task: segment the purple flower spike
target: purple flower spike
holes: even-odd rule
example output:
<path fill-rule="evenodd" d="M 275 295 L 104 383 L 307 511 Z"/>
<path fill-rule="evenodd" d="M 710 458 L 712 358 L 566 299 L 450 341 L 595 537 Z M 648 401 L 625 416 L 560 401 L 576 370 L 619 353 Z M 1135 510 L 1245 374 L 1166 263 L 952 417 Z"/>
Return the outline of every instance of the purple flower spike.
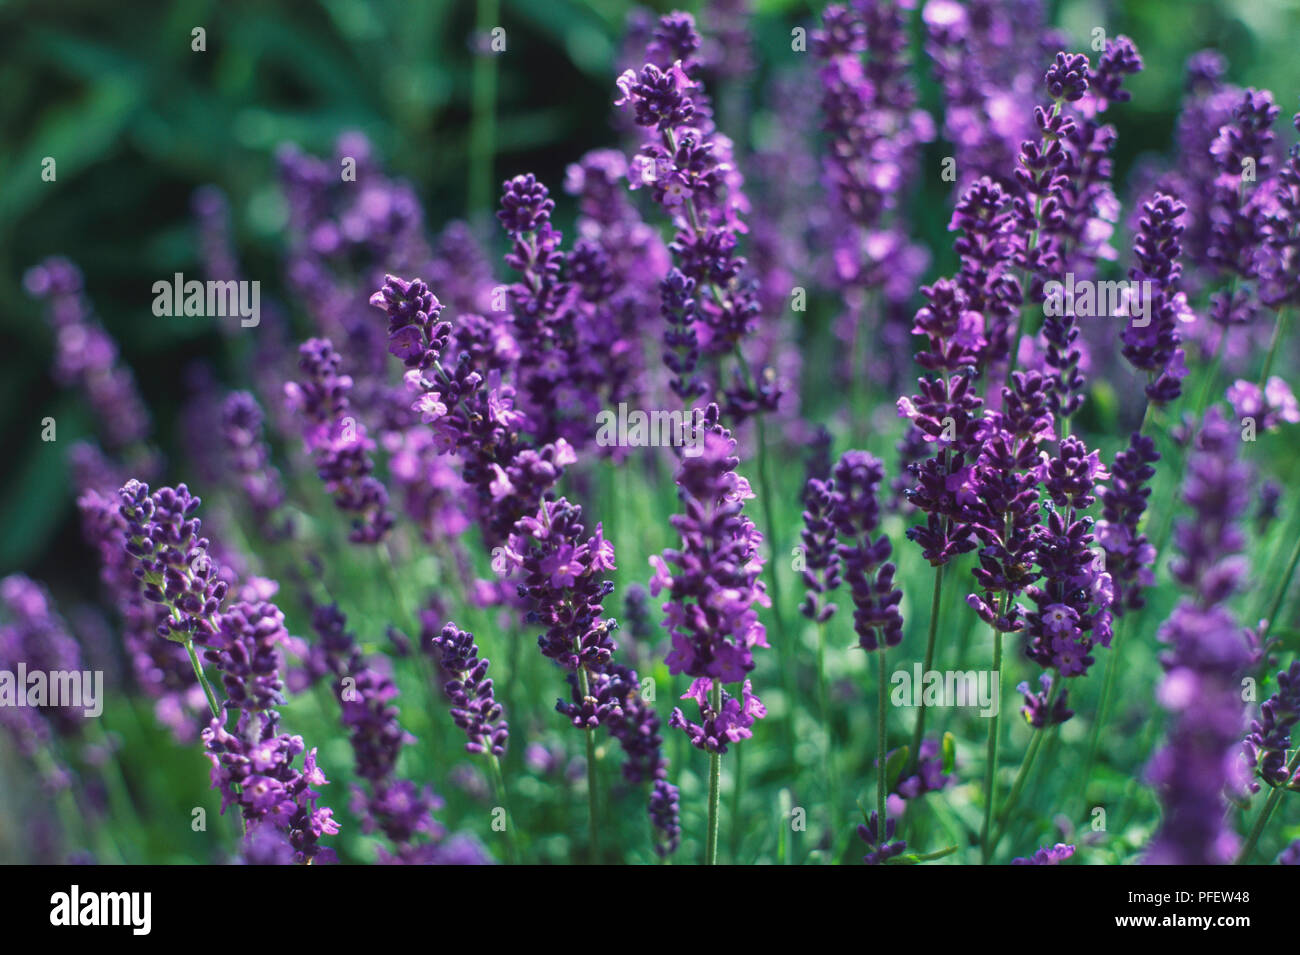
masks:
<path fill-rule="evenodd" d="M 723 690 L 721 708 L 715 709 L 710 699 L 715 683 L 712 679 L 701 677 L 693 682 L 681 699 L 694 699 L 699 707 L 702 722 L 696 723 L 687 719 L 680 708 L 674 708 L 668 725 L 684 730 L 694 746 L 706 752 L 724 754 L 729 745 L 752 737 L 752 727 L 757 720 L 766 716 L 766 708 L 752 692 L 751 681 L 745 680 L 742 687 L 742 698 L 738 700 Z"/>
<path fill-rule="evenodd" d="M 1300 661 L 1294 661 L 1289 670 L 1278 673 L 1278 690 L 1262 704 L 1259 718 L 1253 721 L 1245 746 L 1247 760 L 1264 782 L 1271 786 L 1288 786 L 1293 788 L 1300 783 L 1300 772 L 1293 778 L 1287 767 L 1290 754 L 1292 729 L 1300 720 Z M 1258 792 L 1259 785 L 1252 781 L 1249 788 Z"/>
<path fill-rule="evenodd" d="M 872 811 L 866 822 L 858 826 L 858 834 L 870 850 L 863 860 L 866 865 L 881 865 L 904 852 L 907 844 L 902 840 L 890 841 L 896 832 L 897 820 L 892 818 L 887 819 L 882 831 L 877 811 Z"/>
<path fill-rule="evenodd" d="M 328 339 L 310 339 L 299 347 L 299 367 L 303 373 L 303 380 L 284 384 L 287 405 L 301 416 L 305 449 L 314 456 L 318 474 L 339 510 L 355 515 L 349 537 L 355 543 L 375 544 L 383 540 L 393 523 L 385 487 L 373 474 L 374 466 L 371 454 L 375 446 L 365 428 L 352 411 L 349 395 L 353 383 L 351 377 L 341 373 L 341 358 Z"/>
<path fill-rule="evenodd" d="M 216 618 L 228 588 L 227 582 L 219 578 L 216 565 L 208 553 L 209 541 L 200 535 L 202 522 L 193 516 L 201 502 L 183 485 L 161 488 L 151 495 L 147 485 L 131 479 L 119 492 L 119 512 L 124 522 L 124 548 L 135 561 L 133 570 L 145 599 L 168 608 L 170 615 L 157 626 L 161 636 L 184 643 L 192 639 L 204 644 L 216 634 Z"/>
<path fill-rule="evenodd" d="M 711 406 L 705 417 L 698 454 L 683 456 L 676 479 L 684 510 L 670 519 L 681 538 L 682 546 L 649 559 L 655 570 L 650 590 L 655 597 L 666 590 L 669 599 L 663 606 L 673 644 L 666 659 L 671 673 L 738 683 L 754 668 L 753 648 L 768 646 L 765 629 L 753 607 L 771 605 L 760 578 L 763 562 L 761 551 L 762 535 L 743 512 L 744 502 L 754 496 L 747 481 L 736 473 L 735 442 L 729 431 L 717 425 L 717 406 Z"/>
<path fill-rule="evenodd" d="M 276 515 L 285 500 L 280 472 L 270 462 L 270 451 L 264 439 L 262 410 L 249 392 L 231 393 L 221 407 L 221 425 L 222 437 L 230 463 L 230 468 L 239 480 L 241 489 L 259 525 L 273 537 L 287 536 L 292 530 L 286 518 Z"/>
<path fill-rule="evenodd" d="M 893 546 L 884 534 L 873 540 L 871 535 L 879 528 L 878 490 L 883 479 L 883 467 L 880 461 L 864 451 L 847 451 L 834 468 L 829 519 L 840 539 L 838 557 L 855 606 L 854 626 L 861 647 L 869 651 L 898 645 L 902 639 L 903 620 L 898 608 L 903 592 L 892 583 L 896 565 L 888 561 Z"/>
<path fill-rule="evenodd" d="M 1172 714 L 1168 740 L 1148 766 L 1147 776 L 1156 788 L 1163 807 L 1163 821 L 1144 858 L 1151 864 L 1226 864 L 1234 858 L 1239 841 L 1229 824 L 1224 789 L 1242 791 L 1246 786 L 1239 757 L 1245 720 L 1240 682 L 1254 658 L 1242 630 L 1224 603 L 1239 590 L 1245 567 L 1239 553 L 1246 543 L 1239 524 L 1249 504 L 1247 467 L 1235 459 L 1240 439 L 1215 406 L 1205 416 L 1187 467 L 1182 496 L 1194 515 L 1177 526 L 1172 574 L 1188 591 L 1158 634 L 1169 649 L 1160 659 L 1166 673 L 1156 692 L 1159 702 Z"/>
<path fill-rule="evenodd" d="M 372 306 L 383 308 L 389 317 L 388 351 L 403 362 L 406 367 L 424 370 L 432 367 L 446 349 L 451 331 L 451 323 L 440 320 L 442 305 L 421 279 L 406 280 L 387 274 L 384 286 L 373 294 L 369 301 Z"/>
<path fill-rule="evenodd" d="M 492 680 L 486 676 L 490 661 L 481 658 L 472 634 L 460 630 L 451 622 L 430 642 L 440 653 L 440 666 L 452 677 L 443 687 L 453 705 L 451 712 L 454 722 L 470 738 L 465 748 L 472 753 L 488 753 L 498 757 L 504 755 L 508 738 L 508 726 L 503 716 L 502 706 L 495 701 Z"/>
<path fill-rule="evenodd" d="M 1075 102 L 1081 99 L 1088 90 L 1089 62 L 1087 56 L 1080 54 L 1068 54 L 1059 51 L 1054 62 L 1047 71 L 1044 78 L 1049 95 L 1054 99 Z"/>

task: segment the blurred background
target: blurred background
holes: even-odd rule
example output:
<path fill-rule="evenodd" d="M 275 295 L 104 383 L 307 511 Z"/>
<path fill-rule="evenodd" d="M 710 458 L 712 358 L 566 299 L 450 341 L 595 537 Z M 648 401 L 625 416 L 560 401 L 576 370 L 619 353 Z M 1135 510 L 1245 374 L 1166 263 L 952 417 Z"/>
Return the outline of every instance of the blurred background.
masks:
<path fill-rule="evenodd" d="M 25 270 L 49 254 L 65 254 L 84 269 L 87 292 L 157 418 L 156 439 L 175 460 L 178 416 L 192 359 L 220 355 L 214 320 L 154 318 L 151 283 L 176 271 L 201 274 L 191 199 L 198 186 L 215 183 L 230 197 L 235 240 L 248 277 L 262 281 L 263 299 L 278 298 L 285 209 L 274 173 L 274 150 L 288 141 L 316 154 L 328 154 L 340 132 L 355 129 L 367 134 L 390 174 L 413 183 L 433 231 L 452 217 L 483 221 L 502 178 L 532 170 L 558 194 L 565 167 L 590 148 L 618 143 L 610 106 L 631 4 L 628 0 L 447 0 L 123 3 L 11 0 L 0 5 L 0 330 L 4 342 L 0 383 L 0 444 L 5 450 L 0 492 L 0 574 L 22 569 L 55 585 L 94 592 L 61 450 L 90 430 L 86 412 L 51 382 L 51 333 L 20 283 Z M 1110 118 L 1119 128 L 1116 181 L 1121 183 L 1142 151 L 1168 149 L 1178 106 L 1182 67 L 1189 53 L 1212 46 L 1227 56 L 1231 82 L 1274 88 L 1285 113 L 1296 107 L 1285 92 L 1300 85 L 1294 44 L 1300 36 L 1300 0 L 1147 0 L 1111 3 L 1072 0 L 1052 4 L 1052 21 L 1085 46 L 1094 25 L 1137 37 L 1147 68 L 1132 81 L 1133 101 Z M 754 0 L 754 91 L 779 74 L 811 70 L 811 57 L 790 50 L 790 30 L 812 24 L 821 5 L 794 0 Z M 931 276 L 949 268 L 948 195 L 938 177 L 923 177 L 915 220 L 935 254 Z M 728 128 L 744 150 L 761 144 L 781 120 L 742 102 Z M 497 93 L 496 129 L 473 131 L 476 59 L 491 69 L 479 82 Z M 506 50 L 476 58 L 480 28 L 504 27 Z M 48 414 L 58 421 L 58 442 L 41 442 L 39 421 Z M 650 4 L 660 12 L 679 7 L 707 17 L 706 3 Z M 922 106 L 939 113 L 934 84 L 922 83 Z M 560 227 L 573 218 L 572 202 L 557 196 Z M 56 158 L 57 180 L 42 181 L 42 158 Z M 206 30 L 206 51 L 193 52 L 191 30 Z"/>

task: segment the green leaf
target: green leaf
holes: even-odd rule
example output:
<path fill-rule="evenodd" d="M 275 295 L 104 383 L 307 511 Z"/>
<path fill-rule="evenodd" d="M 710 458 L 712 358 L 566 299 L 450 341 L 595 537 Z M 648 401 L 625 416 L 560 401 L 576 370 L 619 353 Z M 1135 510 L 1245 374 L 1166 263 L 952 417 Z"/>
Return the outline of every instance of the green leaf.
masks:
<path fill-rule="evenodd" d="M 955 761 L 956 745 L 955 738 L 951 732 L 946 732 L 943 737 L 941 745 L 942 749 L 942 765 L 944 774 L 949 774 L 953 772 L 955 767 Z"/>
<path fill-rule="evenodd" d="M 895 786 L 904 768 L 907 764 L 910 753 L 910 747 L 903 746 L 893 752 L 887 759 L 885 770 L 887 787 L 891 789 Z"/>

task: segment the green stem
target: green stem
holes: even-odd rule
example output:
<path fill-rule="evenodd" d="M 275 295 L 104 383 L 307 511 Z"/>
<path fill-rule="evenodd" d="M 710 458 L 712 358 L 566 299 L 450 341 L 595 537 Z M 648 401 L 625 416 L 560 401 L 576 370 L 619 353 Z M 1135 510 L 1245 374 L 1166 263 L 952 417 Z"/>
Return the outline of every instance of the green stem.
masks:
<path fill-rule="evenodd" d="M 221 720 L 220 710 L 213 690 L 205 675 L 193 645 L 192 639 L 187 639 L 184 644 L 195 674 L 204 691 L 210 710 L 214 719 Z"/>
<path fill-rule="evenodd" d="M 830 806 L 829 816 L 833 843 L 841 825 L 840 806 L 840 792 L 835 757 L 835 743 L 831 715 L 825 662 L 826 648 L 826 623 L 818 623 L 818 691 L 822 725 L 825 733 L 824 762 Z"/>
<path fill-rule="evenodd" d="M 877 652 L 878 661 L 877 716 L 877 804 L 879 832 L 883 840 L 886 823 L 886 704 L 888 681 L 885 647 L 882 645 Z"/>
<path fill-rule="evenodd" d="M 1226 328 L 1221 334 L 1215 348 L 1210 365 L 1207 369 L 1199 392 L 1194 410 L 1197 420 L 1201 417 L 1209 403 L 1210 397 L 1223 357 L 1227 335 Z M 1232 288 L 1229 295 L 1235 294 L 1235 280 Z"/>
<path fill-rule="evenodd" d="M 145 847 L 145 829 L 130 795 L 119 757 L 105 730 L 99 721 L 94 721 L 93 733 L 97 738 L 97 743 L 108 755 L 104 763 L 103 772 L 111 811 L 115 818 L 125 823 L 128 833 L 128 840 L 141 850 Z"/>
<path fill-rule="evenodd" d="M 1121 619 L 1120 626 L 1116 629 L 1106 666 L 1101 696 L 1099 702 L 1097 714 L 1091 730 L 1086 761 L 1079 792 L 1080 799 L 1086 802 L 1087 791 L 1099 746 L 1101 733 L 1109 718 L 1117 675 L 1121 665 L 1121 652 L 1125 644 L 1125 637 L 1131 625 L 1132 610 Z"/>
<path fill-rule="evenodd" d="M 985 804 L 981 842 L 983 864 L 989 864 L 993 847 L 990 839 L 993 808 L 996 792 L 996 768 L 1001 706 L 999 704 L 990 720 L 986 750 L 986 767 L 984 785 Z M 995 624 L 993 628 L 993 650 L 992 671 L 1000 688 L 1000 674 L 1002 654 L 1002 633 Z M 1003 611 L 999 606 L 995 620 L 1002 615 Z"/>
<path fill-rule="evenodd" d="M 1240 865 L 1245 863 L 1253 853 L 1257 843 L 1265 828 L 1282 795 L 1286 790 L 1285 786 L 1274 786 L 1244 845 L 1235 860 L 1235 864 Z M 1300 748 L 1298 748 L 1287 765 L 1287 774 L 1288 780 L 1293 778 L 1300 763 Z"/>
<path fill-rule="evenodd" d="M 940 615 L 941 597 L 946 564 L 935 567 L 935 574 L 927 641 L 922 674 L 923 680 L 932 668 L 936 645 L 937 626 Z M 919 756 L 921 744 L 923 740 L 926 717 L 925 694 L 921 693 L 917 717 L 913 732 L 909 762 L 912 767 L 919 765 Z"/>
<path fill-rule="evenodd" d="M 490 774 L 497 802 L 505 812 L 506 818 L 506 843 L 507 857 L 510 864 L 518 864 L 518 859 L 514 836 L 514 821 L 510 810 L 502 772 L 499 759 L 494 753 L 488 752 L 487 757 Z"/>
<path fill-rule="evenodd" d="M 589 846 L 590 860 L 592 864 L 600 864 L 598 808 L 598 792 L 594 729 L 588 728 L 585 733 L 589 819 Z M 578 670 L 581 693 L 585 700 L 589 695 L 589 686 L 586 668 L 580 666 Z"/>
<path fill-rule="evenodd" d="M 1036 729 L 1023 758 L 1012 787 L 998 816 L 998 826 L 993 839 L 990 851 L 995 851 L 1005 833 L 1008 821 L 1031 774 L 1044 739 L 1049 735 L 1049 729 Z M 1058 671 L 1054 676 L 1054 681 L 1048 697 L 1046 708 L 1048 715 L 1052 712 L 1063 681 Z"/>
<path fill-rule="evenodd" d="M 716 865 L 718 837 L 719 814 L 720 764 L 721 754 L 715 751 L 710 753 L 710 761 L 707 832 L 706 837 L 705 865 Z M 712 682 L 711 697 L 711 704 L 715 713 L 720 712 L 722 704 L 722 682 L 714 678 Z"/>
<path fill-rule="evenodd" d="M 1287 308 L 1283 305 L 1278 310 L 1268 352 L 1266 354 L 1264 363 L 1258 383 L 1259 390 L 1263 391 L 1269 378 L 1279 344 L 1284 335 L 1287 316 Z"/>
<path fill-rule="evenodd" d="M 1265 622 L 1259 638 L 1262 644 L 1267 638 L 1269 633 L 1274 627 L 1276 620 L 1289 589 L 1300 559 L 1300 534 L 1297 534 L 1296 541 L 1276 594 L 1264 618 Z"/>
<path fill-rule="evenodd" d="M 743 818 L 741 812 L 741 801 L 743 789 L 743 756 L 745 748 L 737 746 L 735 753 L 735 758 L 733 762 L 733 788 L 731 802 L 731 857 L 734 863 L 739 857 L 740 845 L 743 832 Z"/>

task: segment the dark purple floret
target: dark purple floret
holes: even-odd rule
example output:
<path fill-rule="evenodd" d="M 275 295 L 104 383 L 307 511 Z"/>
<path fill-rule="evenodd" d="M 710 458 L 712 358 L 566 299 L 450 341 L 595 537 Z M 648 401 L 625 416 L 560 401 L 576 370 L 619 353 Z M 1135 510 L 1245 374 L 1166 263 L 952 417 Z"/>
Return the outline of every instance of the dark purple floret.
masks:
<path fill-rule="evenodd" d="M 886 535 L 871 539 L 879 525 L 878 489 L 883 479 L 883 464 L 865 451 L 847 451 L 834 468 L 828 520 L 839 538 L 837 554 L 854 603 L 854 627 L 861 647 L 869 651 L 898 645 L 902 639 L 903 620 L 898 608 L 903 592 L 894 585 L 895 565 L 887 560 L 893 548 Z"/>
<path fill-rule="evenodd" d="M 390 274 L 385 277 L 385 285 L 371 296 L 370 305 L 385 309 L 389 319 L 388 334 L 388 351 L 408 368 L 428 369 L 438 360 L 447 348 L 452 324 L 440 320 L 442 305 L 421 279 L 406 280 Z"/>
<path fill-rule="evenodd" d="M 1179 289 L 1181 242 L 1184 227 L 1181 219 L 1187 208 L 1177 198 L 1157 192 L 1145 205 L 1134 245 L 1134 263 L 1129 272 L 1130 281 L 1144 283 L 1141 289 L 1150 288 L 1143 325 L 1132 316 L 1123 334 L 1124 357 L 1147 377 L 1146 391 L 1147 399 L 1158 405 L 1170 402 L 1181 394 L 1180 380 L 1186 372 L 1180 345 L 1182 337 L 1178 327 L 1187 310 L 1185 297 Z"/>
<path fill-rule="evenodd" d="M 906 848 L 906 842 L 902 840 L 890 841 L 894 836 L 898 820 L 891 818 L 887 819 L 882 834 L 877 811 L 872 811 L 866 822 L 858 826 L 858 834 L 870 850 L 863 860 L 866 865 L 876 865 L 885 864 L 890 859 L 902 854 Z"/>
<path fill-rule="evenodd" d="M 1017 685 L 1016 690 L 1024 696 L 1025 704 L 1021 712 L 1028 723 L 1037 730 L 1065 722 L 1074 715 L 1074 711 L 1067 707 L 1068 690 L 1062 689 L 1049 707 L 1053 677 L 1047 673 L 1041 673 L 1039 677 L 1039 692 L 1034 692 L 1026 680 Z"/>
<path fill-rule="evenodd" d="M 1161 459 L 1152 439 L 1134 431 L 1126 449 L 1117 454 L 1111 470 L 1111 483 L 1100 492 L 1103 503 L 1102 517 L 1097 526 L 1096 537 L 1106 554 L 1106 568 L 1110 575 L 1114 592 L 1112 613 L 1118 617 L 1131 610 L 1140 610 L 1145 604 L 1144 589 L 1155 583 L 1152 568 L 1156 557 L 1154 547 L 1141 529 L 1141 523 L 1151 492 L 1149 483 L 1155 472 L 1154 464 Z"/>
<path fill-rule="evenodd" d="M 309 339 L 299 347 L 299 367 L 303 376 L 300 381 L 285 383 L 286 404 L 301 417 L 305 449 L 313 456 L 318 474 L 339 510 L 354 515 L 349 539 L 356 543 L 374 544 L 383 540 L 393 523 L 385 487 L 374 475 L 373 451 L 375 444 L 351 408 L 352 377 L 341 373 L 341 358 L 328 339 Z"/>
<path fill-rule="evenodd" d="M 1295 788 L 1300 782 L 1300 773 L 1293 777 L 1287 765 L 1291 754 L 1291 736 L 1293 727 L 1300 721 L 1300 661 L 1294 661 L 1289 669 L 1278 674 L 1278 690 L 1261 705 L 1260 717 L 1251 723 L 1251 731 L 1246 738 L 1245 749 L 1247 760 L 1260 779 L 1270 786 L 1284 786 Z M 1258 792 L 1259 785 L 1252 781 L 1249 788 Z"/>
<path fill-rule="evenodd" d="M 662 834 L 655 847 L 656 853 L 662 857 L 672 854 L 680 846 L 681 830 L 679 819 L 679 792 L 677 787 L 666 780 L 657 780 L 652 788 L 650 800 L 650 813 L 653 825 Z"/>
<path fill-rule="evenodd" d="M 699 708 L 701 723 L 696 723 L 687 719 L 680 708 L 674 708 L 668 725 L 683 730 L 694 746 L 706 752 L 724 754 L 730 745 L 753 736 L 752 727 L 757 720 L 767 715 L 766 706 L 753 694 L 751 680 L 743 680 L 741 699 L 733 698 L 724 688 L 720 710 L 709 699 L 715 681 L 702 677 L 695 680 L 682 698 L 695 700 Z"/>
<path fill-rule="evenodd" d="M 1089 62 L 1087 56 L 1080 54 L 1068 54 L 1064 52 L 1058 52 L 1055 60 L 1045 73 L 1044 78 L 1049 95 L 1054 99 L 1075 102 L 1081 99 L 1089 89 Z"/>
<path fill-rule="evenodd" d="M 351 808 L 360 816 L 363 833 L 382 832 L 392 841 L 396 855 L 390 861 L 421 865 L 426 846 L 415 842 L 416 834 L 423 834 L 440 841 L 444 831 L 432 815 L 441 805 L 441 799 L 427 786 L 421 787 L 397 775 L 396 767 L 403 747 L 414 740 L 399 724 L 399 711 L 394 702 L 399 692 L 390 675 L 367 664 L 352 634 L 347 631 L 347 619 L 335 605 L 319 605 L 312 607 L 312 627 L 319 641 L 309 648 L 309 666 L 331 676 L 332 690 L 340 705 L 340 721 L 347 731 L 354 757 L 356 775 L 368 785 L 355 787 Z"/>
<path fill-rule="evenodd" d="M 194 516 L 201 500 L 192 495 L 184 484 L 161 488 L 151 495 L 147 485 L 132 479 L 119 490 L 119 512 L 124 522 L 124 544 L 126 552 L 135 560 L 133 571 L 147 600 L 166 607 L 170 614 L 158 627 L 159 635 L 181 642 L 192 640 L 205 643 L 216 633 L 216 618 L 229 585 L 218 576 L 216 564 L 208 554 L 209 541 L 201 535 L 201 521 Z"/>
<path fill-rule="evenodd" d="M 1063 677 L 1084 676 L 1094 661 L 1090 651 L 1098 644 L 1108 648 L 1111 638 L 1111 577 L 1099 567 L 1093 548 L 1092 519 L 1076 515 L 1093 504 L 1095 482 L 1109 477 L 1095 451 L 1089 453 L 1081 441 L 1072 436 L 1060 441 L 1057 455 L 1043 463 L 1042 483 L 1051 502 L 1046 523 L 1039 534 L 1036 552 L 1042 582 L 1027 587 L 1027 592 L 1037 607 L 1025 617 L 1026 654 L 1045 669 L 1053 669 Z"/>
<path fill-rule="evenodd" d="M 29 673 L 42 672 L 52 681 L 61 673 L 76 673 L 83 669 L 81 646 L 71 634 L 67 624 L 57 610 L 47 588 L 23 574 L 17 573 L 0 579 L 0 601 L 6 620 L 0 627 L 0 669 L 13 676 L 20 661 Z M 67 737 L 78 737 L 83 729 L 85 711 L 53 692 L 51 685 L 51 697 L 37 708 L 0 704 L 0 724 L 10 730 L 21 751 L 28 756 L 48 734 L 48 729 L 39 725 L 47 719 L 57 734 Z"/>
<path fill-rule="evenodd" d="M 502 707 L 495 700 L 492 680 L 486 676 L 490 661 L 481 658 L 472 634 L 458 629 L 453 623 L 448 623 L 431 642 L 441 655 L 440 666 L 452 677 L 443 687 L 453 705 L 451 712 L 454 722 L 470 738 L 465 748 L 472 753 L 488 753 L 498 757 L 504 755 L 508 738 L 508 725 L 504 719 Z"/>
<path fill-rule="evenodd" d="M 1122 88 L 1125 75 L 1132 75 L 1142 71 L 1144 64 L 1136 46 L 1128 36 L 1120 35 L 1107 44 L 1098 60 L 1097 67 L 1089 75 L 1089 89 L 1094 96 L 1107 103 L 1126 102 L 1131 99 L 1131 93 Z"/>
<path fill-rule="evenodd" d="M 261 600 L 239 600 L 223 614 L 203 656 L 219 671 L 227 696 L 223 718 L 214 718 L 202 734 L 211 766 L 212 786 L 222 792 L 222 813 L 231 806 L 238 806 L 248 831 L 270 824 L 285 833 L 299 862 L 333 861 L 333 851 L 318 844 L 321 837 L 339 832 L 331 810 L 317 805 L 318 793 L 310 787 L 328 783 L 317 763 L 315 749 L 308 751 L 301 737 L 279 732 L 279 714 L 275 708 L 283 702 L 280 674 L 283 665 L 282 648 L 288 638 L 282 613 L 273 603 Z M 303 757 L 301 771 L 293 763 L 300 753 Z"/>
<path fill-rule="evenodd" d="M 683 455 L 676 479 L 684 512 L 670 518 L 681 539 L 681 547 L 650 558 L 655 573 L 651 581 L 651 594 L 669 593 L 664 608 L 673 645 L 666 659 L 671 673 L 737 682 L 754 668 L 753 648 L 767 647 L 766 632 L 754 608 L 771 603 L 760 578 L 763 561 L 761 550 L 762 535 L 743 512 L 744 501 L 754 496 L 747 481 L 736 473 L 735 441 L 727 430 L 716 426 L 717 408 L 713 406 L 707 416 L 697 455 Z"/>

